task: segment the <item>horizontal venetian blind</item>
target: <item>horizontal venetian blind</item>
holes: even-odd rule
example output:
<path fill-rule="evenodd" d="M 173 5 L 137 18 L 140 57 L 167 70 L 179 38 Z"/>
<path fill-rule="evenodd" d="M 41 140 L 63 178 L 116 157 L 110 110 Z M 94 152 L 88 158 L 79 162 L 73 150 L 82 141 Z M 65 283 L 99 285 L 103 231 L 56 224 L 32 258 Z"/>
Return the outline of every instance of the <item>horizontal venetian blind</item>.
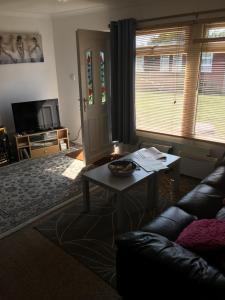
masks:
<path fill-rule="evenodd" d="M 181 27 L 140 31 L 138 32 L 136 38 L 136 119 L 137 129 L 168 134 L 182 135 L 184 103 L 184 91 L 186 66 L 190 35 L 189 27 Z"/>
<path fill-rule="evenodd" d="M 225 108 L 225 23 L 219 24 L 205 26 L 204 38 L 202 39 L 201 52 L 201 63 L 199 73 L 199 81 L 196 116 L 195 129 L 194 133 L 195 137 L 214 141 L 225 142 L 225 120 L 224 116 Z"/>

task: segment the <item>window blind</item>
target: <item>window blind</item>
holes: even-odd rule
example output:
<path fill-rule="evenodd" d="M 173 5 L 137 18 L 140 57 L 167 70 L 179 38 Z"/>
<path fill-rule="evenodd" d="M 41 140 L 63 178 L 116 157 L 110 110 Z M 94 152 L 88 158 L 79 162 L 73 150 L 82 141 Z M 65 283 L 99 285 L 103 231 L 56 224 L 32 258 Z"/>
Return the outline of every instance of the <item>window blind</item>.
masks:
<path fill-rule="evenodd" d="M 151 30 L 139 33 L 136 38 L 137 59 L 136 62 L 136 116 L 137 129 L 165 133 L 172 133 L 180 135 L 182 130 L 182 116 L 184 100 L 184 83 L 186 63 L 186 58 L 189 35 L 189 31 L 187 27 L 172 28 L 157 30 Z"/>
<path fill-rule="evenodd" d="M 183 26 L 167 28 L 151 29 L 137 32 L 136 42 L 136 115 L 137 129 L 142 130 L 173 135 L 214 141 L 225 142 L 225 119 L 223 122 L 223 114 L 225 106 L 225 23 L 218 24 L 195 24 L 187 26 Z"/>
<path fill-rule="evenodd" d="M 204 139 L 216 141 L 225 141 L 225 120 L 224 116 L 225 108 L 225 39 L 217 42 L 216 38 L 225 38 L 225 24 L 221 26 L 221 25 L 206 26 L 204 35 L 206 42 L 202 41 L 201 64 L 199 78 L 199 83 L 196 114 L 195 131 L 195 136 Z"/>

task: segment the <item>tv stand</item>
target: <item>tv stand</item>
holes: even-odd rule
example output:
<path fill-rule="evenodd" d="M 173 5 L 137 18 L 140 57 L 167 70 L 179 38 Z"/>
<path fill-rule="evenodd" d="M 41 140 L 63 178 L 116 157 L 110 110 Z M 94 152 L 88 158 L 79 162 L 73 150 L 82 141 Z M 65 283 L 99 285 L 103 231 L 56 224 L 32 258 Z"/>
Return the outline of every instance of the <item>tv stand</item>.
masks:
<path fill-rule="evenodd" d="M 41 157 L 50 154 L 56 153 L 63 150 L 69 149 L 69 145 L 68 130 L 67 128 L 60 128 L 62 129 L 57 129 L 28 134 L 21 134 L 23 135 L 17 134 L 15 136 L 16 145 L 18 156 L 18 160 Z"/>

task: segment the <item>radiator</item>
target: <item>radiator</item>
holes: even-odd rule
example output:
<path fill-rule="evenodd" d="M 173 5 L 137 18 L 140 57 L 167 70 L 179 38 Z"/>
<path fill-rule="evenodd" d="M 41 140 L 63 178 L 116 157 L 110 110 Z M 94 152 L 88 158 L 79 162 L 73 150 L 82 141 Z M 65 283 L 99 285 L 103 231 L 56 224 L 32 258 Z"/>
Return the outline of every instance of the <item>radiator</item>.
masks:
<path fill-rule="evenodd" d="M 188 147 L 179 151 L 179 156 L 181 156 L 180 171 L 180 173 L 189 176 L 200 179 L 204 178 L 214 170 L 216 164 L 218 159 L 215 157 L 210 156 L 210 150 L 201 148 Z"/>
<path fill-rule="evenodd" d="M 181 157 L 180 169 L 180 173 L 184 175 L 190 176 L 195 178 L 202 179 L 204 178 L 213 171 L 217 162 L 218 158 L 210 156 L 212 150 L 199 147 L 187 146 L 182 145 L 178 144 L 174 144 L 174 154 Z M 139 148 L 143 148 L 155 147 L 159 150 L 166 153 L 173 153 L 173 149 L 172 145 L 165 145 L 152 142 L 143 142 L 139 144 Z"/>

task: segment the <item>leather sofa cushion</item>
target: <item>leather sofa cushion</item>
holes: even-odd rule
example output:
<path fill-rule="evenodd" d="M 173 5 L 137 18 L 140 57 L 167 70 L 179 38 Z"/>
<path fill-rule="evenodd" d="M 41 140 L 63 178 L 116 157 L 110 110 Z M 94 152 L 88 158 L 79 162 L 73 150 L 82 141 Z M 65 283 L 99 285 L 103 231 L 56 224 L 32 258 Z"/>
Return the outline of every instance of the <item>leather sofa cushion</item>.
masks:
<path fill-rule="evenodd" d="M 225 166 L 225 157 L 224 155 L 222 159 L 219 163 L 219 165 Z"/>
<path fill-rule="evenodd" d="M 166 210 L 162 213 L 156 218 L 148 224 L 143 227 L 142 230 L 147 232 L 151 232 L 155 233 L 160 234 L 166 237 L 170 240 L 175 241 L 178 236 L 183 229 L 193 221 L 197 219 L 198 218 L 194 216 L 189 214 L 183 210 L 177 207 L 173 206 Z"/>
<path fill-rule="evenodd" d="M 224 193 L 221 191 L 211 186 L 204 184 L 200 184 L 197 186 L 191 191 L 182 198 L 176 205 L 178 207 L 184 210 L 190 214 L 197 216 L 199 218 L 212 218 L 216 216 L 217 212 L 221 209 L 223 205 Z"/>
<path fill-rule="evenodd" d="M 126 299 L 146 299 L 140 297 L 143 289 L 146 291 L 150 287 L 159 291 L 159 283 L 163 283 L 161 287 L 171 297 L 181 286 L 186 290 L 180 296 L 182 300 L 187 298 L 185 296 L 189 289 L 193 292 L 198 287 L 205 291 L 208 289 L 218 290 L 223 296 L 225 292 L 225 277 L 221 274 L 219 270 L 209 265 L 206 260 L 194 253 L 158 234 L 138 231 L 126 233 L 119 237 L 116 242 L 118 250 L 116 259 L 117 277 L 117 287 L 121 296 L 129 294 L 131 298 L 127 297 Z M 138 298 L 133 297 L 136 290 L 139 296 Z M 190 294 L 187 299 L 191 299 Z M 215 299 L 219 299 L 214 294 Z"/>
<path fill-rule="evenodd" d="M 222 207 L 218 212 L 216 216 L 216 219 L 222 220 L 225 219 L 225 207 Z"/>
<path fill-rule="evenodd" d="M 221 166 L 225 166 L 225 153 L 223 153 L 223 154 L 218 160 L 216 164 L 216 169 L 217 167 L 223 165 Z"/>
<path fill-rule="evenodd" d="M 207 184 L 212 186 L 221 190 L 225 193 L 225 166 L 220 166 L 215 170 L 208 176 L 204 179 L 203 179 L 201 183 Z"/>

